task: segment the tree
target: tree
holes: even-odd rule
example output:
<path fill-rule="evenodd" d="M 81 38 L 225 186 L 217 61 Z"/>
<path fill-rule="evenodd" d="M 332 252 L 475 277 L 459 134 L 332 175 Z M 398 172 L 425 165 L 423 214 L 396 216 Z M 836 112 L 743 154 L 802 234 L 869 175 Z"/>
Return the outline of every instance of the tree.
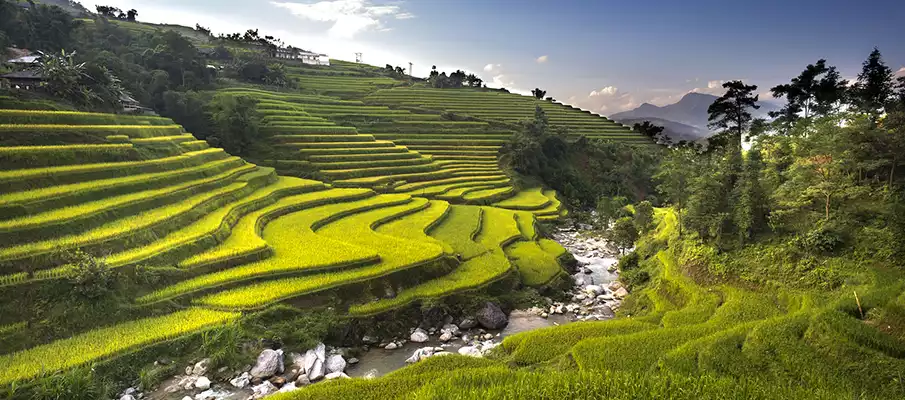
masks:
<path fill-rule="evenodd" d="M 753 118 L 748 109 L 759 109 L 758 100 L 758 95 L 753 94 L 757 89 L 757 85 L 746 85 L 741 81 L 736 81 L 725 82 L 722 87 L 727 89 L 726 93 L 708 107 L 709 123 L 710 128 L 722 129 L 731 136 L 731 143 L 740 151 L 744 133 L 749 130 Z"/>
<path fill-rule="evenodd" d="M 664 127 L 660 126 L 654 124 L 649 121 L 644 121 L 641 123 L 636 123 L 633 125 L 633 129 L 638 132 L 650 138 L 655 141 L 658 141 L 664 130 Z"/>
<path fill-rule="evenodd" d="M 462 87 L 467 77 L 466 73 L 460 70 L 456 70 L 456 71 L 450 74 L 447 81 L 449 87 L 458 88 Z"/>
<path fill-rule="evenodd" d="M 814 115 L 823 116 L 833 111 L 838 103 L 844 99 L 848 82 L 842 79 L 835 67 L 827 67 L 825 59 L 820 59 L 814 64 L 808 65 L 802 73 L 788 84 L 778 85 L 770 89 L 775 98 L 786 98 L 788 103 L 787 108 L 782 112 L 788 120 L 791 113 L 803 111 L 805 119 Z"/>
<path fill-rule="evenodd" d="M 260 116 L 256 110 L 257 100 L 253 97 L 241 95 L 237 96 L 223 93 L 216 95 L 209 105 L 210 115 L 215 128 L 213 144 L 217 145 L 233 155 L 245 155 L 254 139 L 258 136 L 258 129 L 260 122 Z"/>
<path fill-rule="evenodd" d="M 535 98 L 539 100 L 541 99 L 545 96 L 547 92 L 538 88 L 536 88 L 531 91 L 531 92 Z"/>
<path fill-rule="evenodd" d="M 647 232 L 653 225 L 653 207 L 650 201 L 645 200 L 639 203 L 634 206 L 633 222 L 637 230 L 642 233 Z"/>
<path fill-rule="evenodd" d="M 883 61 L 879 49 L 874 48 L 867 60 L 863 63 L 862 71 L 858 76 L 857 82 L 852 90 L 852 102 L 858 111 L 870 115 L 875 119 L 882 113 L 889 100 L 893 97 L 894 92 L 893 73 L 891 69 Z"/>
<path fill-rule="evenodd" d="M 478 77 L 474 74 L 468 74 L 466 77 L 466 82 L 469 87 L 480 87 L 483 82 L 483 80 Z"/>
<path fill-rule="evenodd" d="M 624 196 L 613 196 L 615 197 L 604 196 L 597 200 L 596 209 L 598 220 L 603 227 L 608 227 L 612 221 L 625 216 L 624 208 L 629 204 L 628 198 Z"/>
<path fill-rule="evenodd" d="M 133 9 L 131 9 L 127 11 L 126 16 L 126 20 L 131 22 L 135 22 L 138 14 L 137 10 Z"/>
<path fill-rule="evenodd" d="M 683 223 L 682 216 L 691 193 L 690 184 L 696 173 L 695 166 L 698 160 L 698 150 L 693 146 L 678 146 L 668 150 L 653 178 L 660 183 L 657 188 L 677 210 L 679 235 L 681 236 Z"/>
<path fill-rule="evenodd" d="M 616 220 L 612 229 L 612 241 L 620 250 L 620 252 L 624 254 L 625 250 L 632 247 L 638 238 L 638 232 L 631 217 L 626 217 Z"/>

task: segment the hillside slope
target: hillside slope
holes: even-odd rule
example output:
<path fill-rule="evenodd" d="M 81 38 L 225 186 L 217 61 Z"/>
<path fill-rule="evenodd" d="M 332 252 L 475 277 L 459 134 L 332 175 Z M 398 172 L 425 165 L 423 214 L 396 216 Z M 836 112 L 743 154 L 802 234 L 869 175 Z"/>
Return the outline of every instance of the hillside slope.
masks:
<path fill-rule="evenodd" d="M 464 291 L 475 290 L 504 279 L 517 283 L 523 276 L 503 253 L 512 245 L 533 245 L 538 238 L 533 228 L 535 218 L 557 219 L 562 209 L 553 192 L 529 189 L 495 207 L 456 205 L 403 193 L 380 194 L 362 185 L 333 186 L 320 181 L 277 175 L 273 168 L 256 166 L 208 145 L 165 118 L 75 112 L 0 110 L 0 179 L 3 189 L 0 193 L 0 297 L 1 387 L 26 383 L 47 373 L 113 359 L 155 344 L 201 333 L 241 319 L 244 313 L 284 302 L 304 302 L 326 292 L 341 299 L 344 314 L 372 315 Z M 109 307 L 90 298 L 56 319 L 42 304 L 68 302 L 105 287 L 102 279 L 116 279 L 131 297 L 111 315 L 71 319 L 80 307 Z M 523 278 L 528 285 L 542 286 L 563 273 L 556 262 L 546 264 L 549 270 Z M 317 134 L 355 137 L 354 128 L 315 124 Z M 320 172 L 338 183 L 358 175 L 324 167 Z M 371 143 L 377 146 L 347 149 L 385 148 L 365 134 L 363 140 L 337 143 Z M 291 116 L 312 125 L 319 119 L 297 112 Z M 103 263 L 111 272 L 108 278 L 97 275 L 96 263 Z M 455 199 L 488 197 L 480 191 L 463 193 Z M 416 152 L 401 152 L 413 155 L 398 160 L 418 160 L 424 158 Z M 288 143 L 333 144 L 332 139 Z M 385 288 L 390 288 L 399 295 L 385 299 Z M 293 125 L 274 124 L 271 129 L 293 129 Z M 303 138 L 315 138 L 302 130 L 296 132 Z M 366 175 L 380 179 L 387 171 Z M 325 126 L 335 127 L 335 132 L 321 131 Z M 315 146 L 311 150 L 333 149 Z"/>

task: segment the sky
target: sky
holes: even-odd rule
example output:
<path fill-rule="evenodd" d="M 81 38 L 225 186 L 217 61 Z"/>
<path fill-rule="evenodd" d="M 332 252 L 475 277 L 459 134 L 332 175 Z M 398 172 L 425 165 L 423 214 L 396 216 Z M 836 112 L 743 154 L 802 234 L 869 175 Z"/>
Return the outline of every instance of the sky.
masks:
<path fill-rule="evenodd" d="M 273 35 L 296 47 L 327 54 L 332 58 L 354 61 L 356 52 L 362 52 L 364 63 L 407 67 L 411 61 L 415 76 L 427 76 L 432 65 L 447 73 L 459 69 L 479 75 L 488 85 L 526 94 L 537 86 L 560 101 L 605 115 L 632 109 L 647 101 L 660 106 L 676 102 L 689 91 L 721 95 L 723 82 L 738 79 L 758 85 L 762 99 L 769 99 L 769 88 L 797 76 L 805 66 L 822 58 L 838 68 L 844 78 L 854 79 L 872 48 L 879 47 L 887 64 L 899 75 L 905 75 L 905 0 L 634 0 L 558 1 L 521 0 L 106 0 L 101 3 L 125 9 L 136 8 L 139 21 L 195 26 L 196 22 L 216 33 L 242 32 L 256 27 L 262 35 Z M 82 0 L 91 9 L 99 3 Z"/>

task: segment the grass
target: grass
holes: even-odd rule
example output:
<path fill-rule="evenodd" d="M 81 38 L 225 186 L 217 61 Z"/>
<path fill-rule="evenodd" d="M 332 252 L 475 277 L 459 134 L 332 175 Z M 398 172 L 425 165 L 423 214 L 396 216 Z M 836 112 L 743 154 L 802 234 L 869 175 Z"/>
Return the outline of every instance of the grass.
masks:
<path fill-rule="evenodd" d="M 481 229 L 483 212 L 481 208 L 472 206 L 466 206 L 452 205 L 445 219 L 435 227 L 429 231 L 430 236 L 438 240 L 451 246 L 453 250 L 465 260 L 470 259 L 486 251 L 485 247 L 473 240 Z"/>
<path fill-rule="evenodd" d="M 238 181 L 207 192 L 186 198 L 180 202 L 132 215 L 84 232 L 57 237 L 52 239 L 30 242 L 0 249 L 0 260 L 8 261 L 45 254 L 61 250 L 100 244 L 119 239 L 126 239 L 140 232 L 177 222 L 180 216 L 190 217 L 199 214 L 238 198 L 243 197 L 256 189 L 255 183 Z M 38 271 L 35 275 L 36 279 L 58 278 L 64 276 L 68 268 L 64 266 L 55 269 Z"/>
<path fill-rule="evenodd" d="M 99 113 L 68 111 L 50 111 L 26 110 L 0 109 L 0 124 L 46 125 L 50 124 L 61 125 L 174 125 L 173 121 L 168 118 L 149 116 L 134 116 Z"/>
<path fill-rule="evenodd" d="M 473 289 L 490 283 L 503 276 L 510 270 L 511 266 L 507 259 L 498 251 L 489 251 L 463 262 L 450 273 L 440 277 L 401 291 L 392 299 L 382 299 L 366 303 L 353 305 L 348 312 L 353 315 L 371 315 L 402 307 L 415 301 L 446 296 L 465 290 Z"/>
<path fill-rule="evenodd" d="M 136 192 L 47 211 L 0 222 L 0 239 L 6 238 L 8 243 L 18 243 L 30 240 L 39 240 L 45 237 L 76 232 L 86 227 L 88 223 L 99 224 L 108 220 L 142 211 L 148 208 L 179 200 L 191 195 L 214 189 L 242 174 L 249 172 L 256 167 L 237 158 L 231 158 L 216 163 L 208 171 L 214 175 L 162 188 Z"/>
<path fill-rule="evenodd" d="M 266 259 L 186 280 L 137 299 L 141 303 L 153 302 L 250 279 L 283 275 L 289 273 L 302 273 L 362 264 L 379 260 L 377 253 L 369 248 L 352 245 L 343 241 L 324 237 L 313 232 L 321 225 L 336 219 L 376 209 L 394 206 L 400 202 L 399 198 L 372 195 L 369 191 L 358 189 L 336 189 L 328 191 L 317 192 L 284 198 L 273 205 L 246 216 L 239 222 L 233 232 L 222 245 L 184 261 L 181 265 L 190 268 L 233 257 L 239 253 L 248 252 L 263 247 L 273 248 L 273 256 Z M 269 219 L 267 214 L 288 214 L 262 227 L 261 221 Z"/>
<path fill-rule="evenodd" d="M 37 189 L 9 193 L 0 195 L 0 210 L 10 218 L 15 214 L 37 214 L 57 208 L 80 203 L 99 198 L 131 193 L 143 189 L 159 188 L 216 174 L 224 168 L 241 161 L 236 158 L 219 158 L 206 163 L 208 157 L 179 160 L 184 163 L 175 163 L 165 166 L 174 169 L 115 178 L 94 180 L 78 183 L 53 185 Z M 50 175 L 46 184 L 52 184 L 54 176 Z M 222 152 L 215 152 L 215 156 L 226 155 Z M 37 184 L 42 183 L 37 180 L 26 183 Z"/>
<path fill-rule="evenodd" d="M 0 124 L 0 137 L 15 135 L 32 135 L 36 133 L 69 132 L 81 132 L 102 137 L 109 135 L 126 135 L 132 138 L 148 138 L 162 136 L 176 136 L 184 133 L 182 127 L 178 125 L 68 125 L 43 124 Z"/>
<path fill-rule="evenodd" d="M 16 381 L 31 379 L 43 374 L 74 367 L 128 352 L 144 346 L 226 323 L 239 317 L 238 313 L 222 312 L 194 308 L 163 316 L 148 318 L 97 329 L 88 332 L 16 353 L 0 356 L 0 384 L 6 385 Z"/>
<path fill-rule="evenodd" d="M 552 200 L 543 194 L 543 193 L 540 187 L 520 190 L 516 195 L 510 198 L 493 204 L 493 206 L 498 207 L 516 210 L 537 210 L 545 208 L 552 203 Z"/>
<path fill-rule="evenodd" d="M 194 152 L 190 152 L 175 156 L 141 161 L 133 161 L 61 166 L 0 171 L 0 183 L 6 185 L 7 190 L 12 191 L 83 182 L 93 180 L 121 177 L 130 175 L 170 170 L 229 157 L 222 149 L 212 148 Z"/>
<path fill-rule="evenodd" d="M 514 264 L 518 270 L 523 283 L 529 286 L 541 286 L 548 283 L 555 277 L 563 272 L 556 258 L 551 254 L 545 251 L 535 241 L 519 241 L 505 248 L 506 254 Z"/>
<path fill-rule="evenodd" d="M 210 295 L 197 300 L 197 304 L 220 308 L 237 309 L 252 309 L 290 298 L 347 284 L 373 279 L 431 262 L 443 256 L 444 252 L 442 247 L 436 244 L 419 242 L 380 234 L 373 230 L 376 226 L 419 210 L 427 205 L 426 199 L 410 201 L 406 204 L 382 208 L 367 212 L 350 216 L 331 223 L 318 230 L 316 234 L 351 245 L 374 250 L 380 255 L 380 263 L 359 268 L 265 282 Z M 402 195 L 384 195 L 383 197 L 405 201 L 410 197 Z"/>
<path fill-rule="evenodd" d="M 186 253 L 182 249 L 188 248 L 196 252 L 202 252 L 202 249 L 215 243 L 227 232 L 231 232 L 235 228 L 233 224 L 237 225 L 244 220 L 239 218 L 244 214 L 253 210 L 262 208 L 278 201 L 280 197 L 305 192 L 321 190 L 325 186 L 319 182 L 287 177 L 280 177 L 276 183 L 262 188 L 248 196 L 219 208 L 205 215 L 197 221 L 181 229 L 171 233 L 147 245 L 133 248 L 110 255 L 107 259 L 108 264 L 114 266 L 121 266 L 154 260 L 158 262 L 165 261 L 174 262 L 173 257 L 168 257 L 174 252 L 173 256 Z"/>

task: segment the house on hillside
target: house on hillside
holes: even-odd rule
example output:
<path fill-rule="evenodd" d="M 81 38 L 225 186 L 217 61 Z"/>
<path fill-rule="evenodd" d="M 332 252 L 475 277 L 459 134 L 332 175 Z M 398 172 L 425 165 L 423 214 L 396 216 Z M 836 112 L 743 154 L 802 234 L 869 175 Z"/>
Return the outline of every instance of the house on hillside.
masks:
<path fill-rule="evenodd" d="M 0 76 L 0 86 L 10 89 L 29 90 L 34 90 L 40 87 L 45 80 L 44 76 L 37 70 L 30 69 L 28 70 L 17 71 L 1 75 Z"/>
<path fill-rule="evenodd" d="M 39 72 L 40 60 L 45 55 L 41 52 L 32 52 L 26 49 L 22 49 L 11 47 L 5 49 L 2 60 L 3 67 L 0 71 L 6 70 L 7 73 L 0 75 L 0 85 L 6 88 L 28 90 L 32 90 L 40 86 L 44 79 L 43 75 Z"/>
<path fill-rule="evenodd" d="M 306 51 L 292 47 L 288 47 L 286 48 L 277 48 L 275 52 L 272 54 L 274 58 L 290 60 L 299 60 L 306 64 L 317 65 L 330 65 L 329 58 L 326 54 L 315 53 Z"/>

